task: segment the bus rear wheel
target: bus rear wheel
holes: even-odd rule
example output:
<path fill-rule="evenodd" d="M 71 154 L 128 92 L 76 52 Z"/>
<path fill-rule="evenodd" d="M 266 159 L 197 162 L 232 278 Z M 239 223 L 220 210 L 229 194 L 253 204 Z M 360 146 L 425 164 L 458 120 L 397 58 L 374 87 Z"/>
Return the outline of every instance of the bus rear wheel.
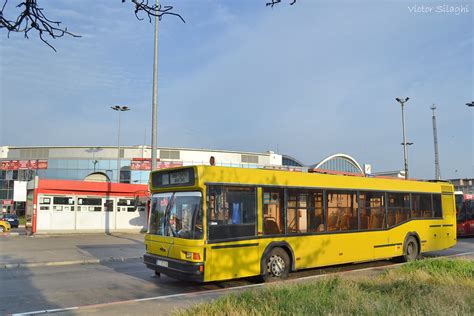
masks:
<path fill-rule="evenodd" d="M 288 255 L 286 251 L 281 248 L 277 247 L 271 250 L 263 262 L 264 266 L 262 279 L 266 282 L 270 282 L 287 279 L 290 268 L 290 260 Z"/>
<path fill-rule="evenodd" d="M 405 262 L 409 262 L 418 259 L 420 251 L 420 248 L 418 242 L 416 238 L 412 236 L 409 236 L 406 240 L 404 251 L 403 258 Z"/>

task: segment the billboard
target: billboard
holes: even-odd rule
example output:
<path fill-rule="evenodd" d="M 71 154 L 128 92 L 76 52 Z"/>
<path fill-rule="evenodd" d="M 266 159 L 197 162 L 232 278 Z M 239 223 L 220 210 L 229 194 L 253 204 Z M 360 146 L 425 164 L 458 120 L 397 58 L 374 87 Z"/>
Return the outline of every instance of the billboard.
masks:
<path fill-rule="evenodd" d="M 14 181 L 14 185 L 13 200 L 16 202 L 26 202 L 27 190 L 27 181 Z"/>
<path fill-rule="evenodd" d="M 4 160 L 0 161 L 0 170 L 29 170 L 47 169 L 48 167 L 48 161 L 46 160 Z"/>
<path fill-rule="evenodd" d="M 131 162 L 131 166 L 130 169 L 133 170 L 151 170 L 151 159 L 149 158 L 133 158 Z M 169 162 L 157 161 L 157 170 L 161 169 L 177 167 L 183 166 L 183 162 Z"/>

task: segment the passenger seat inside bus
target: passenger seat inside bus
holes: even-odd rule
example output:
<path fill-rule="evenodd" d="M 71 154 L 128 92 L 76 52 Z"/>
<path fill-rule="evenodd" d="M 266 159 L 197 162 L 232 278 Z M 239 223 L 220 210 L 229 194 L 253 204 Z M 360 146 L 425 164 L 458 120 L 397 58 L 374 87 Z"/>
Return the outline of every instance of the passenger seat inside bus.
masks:
<path fill-rule="evenodd" d="M 271 235 L 280 234 L 281 232 L 279 228 L 275 218 L 271 217 L 265 217 L 264 222 L 264 233 L 267 235 Z"/>

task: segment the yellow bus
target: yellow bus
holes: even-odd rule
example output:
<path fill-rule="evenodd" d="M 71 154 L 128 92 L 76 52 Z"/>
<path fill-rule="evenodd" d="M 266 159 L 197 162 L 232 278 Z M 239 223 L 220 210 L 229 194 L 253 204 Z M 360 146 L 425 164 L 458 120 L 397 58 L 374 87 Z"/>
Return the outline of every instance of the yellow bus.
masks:
<path fill-rule="evenodd" d="M 408 261 L 417 259 L 421 253 L 449 248 L 456 244 L 456 212 L 453 186 L 443 182 L 429 182 L 258 169 L 250 169 L 210 166 L 193 166 L 154 171 L 150 175 L 151 204 L 148 229 L 145 239 L 146 251 L 143 262 L 158 275 L 162 273 L 178 279 L 205 282 L 256 276 L 260 276 L 266 281 L 285 279 L 291 271 L 317 267 L 400 257 Z"/>

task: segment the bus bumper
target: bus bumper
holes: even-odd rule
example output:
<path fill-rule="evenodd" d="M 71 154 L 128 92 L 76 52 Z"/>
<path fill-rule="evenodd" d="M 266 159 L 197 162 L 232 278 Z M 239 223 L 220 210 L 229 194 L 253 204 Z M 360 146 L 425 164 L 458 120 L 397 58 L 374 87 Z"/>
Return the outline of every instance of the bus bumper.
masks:
<path fill-rule="evenodd" d="M 144 263 L 146 267 L 155 271 L 180 280 L 189 281 L 200 282 L 204 282 L 204 268 L 203 270 L 204 263 L 200 262 L 198 263 L 183 261 L 155 255 L 149 254 L 148 253 L 144 255 Z"/>

